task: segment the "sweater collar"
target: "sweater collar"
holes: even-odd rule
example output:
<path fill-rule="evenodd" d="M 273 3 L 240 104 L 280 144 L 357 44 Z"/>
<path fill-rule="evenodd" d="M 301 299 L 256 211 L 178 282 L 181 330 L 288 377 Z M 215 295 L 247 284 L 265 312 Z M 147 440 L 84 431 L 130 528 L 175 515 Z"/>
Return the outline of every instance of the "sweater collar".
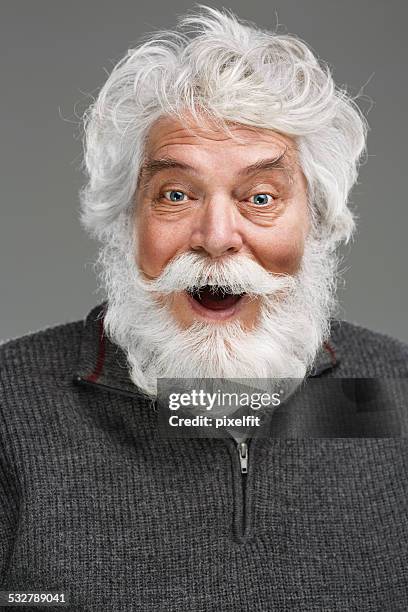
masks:
<path fill-rule="evenodd" d="M 104 332 L 104 315 L 107 304 L 103 303 L 92 309 L 84 321 L 78 366 L 74 378 L 76 382 L 93 384 L 113 390 L 128 395 L 143 395 L 130 379 L 126 357 L 122 349 L 111 341 Z M 314 366 L 308 377 L 316 377 L 336 367 L 339 362 L 338 352 L 331 339 L 320 348 L 316 357 Z"/>

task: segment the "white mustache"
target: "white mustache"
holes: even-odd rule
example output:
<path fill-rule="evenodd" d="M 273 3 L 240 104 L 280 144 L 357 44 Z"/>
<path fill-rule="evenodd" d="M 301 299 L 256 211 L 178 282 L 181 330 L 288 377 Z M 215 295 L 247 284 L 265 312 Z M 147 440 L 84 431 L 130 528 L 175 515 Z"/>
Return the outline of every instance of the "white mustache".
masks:
<path fill-rule="evenodd" d="M 245 293 L 251 295 L 273 295 L 278 291 L 293 289 L 295 278 L 288 275 L 270 273 L 256 262 L 244 255 L 233 255 L 222 261 L 212 260 L 197 253 L 188 252 L 175 257 L 166 267 L 158 278 L 147 283 L 148 290 L 166 294 L 184 290 L 193 291 L 207 285 L 223 287 L 224 291 L 228 293 L 238 294 Z"/>

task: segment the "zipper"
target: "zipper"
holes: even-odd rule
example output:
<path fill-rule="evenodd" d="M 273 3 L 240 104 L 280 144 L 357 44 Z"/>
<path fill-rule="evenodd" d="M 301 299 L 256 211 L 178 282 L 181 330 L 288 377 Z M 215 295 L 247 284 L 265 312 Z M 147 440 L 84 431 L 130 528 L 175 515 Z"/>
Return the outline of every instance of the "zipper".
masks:
<path fill-rule="evenodd" d="M 241 473 L 243 475 L 248 473 L 248 444 L 245 441 L 237 443 L 237 446 L 239 457 Z"/>
<path fill-rule="evenodd" d="M 235 534 L 241 544 L 247 530 L 247 510 L 246 497 L 249 451 L 249 442 L 244 441 L 240 442 L 234 440 L 237 448 L 240 470 L 240 478 L 241 482 L 237 492 L 239 496 L 238 504 L 241 506 L 239 523 L 235 522 Z M 120 394 L 135 399 L 146 399 L 135 393 L 130 391 L 120 389 L 98 382 L 90 381 L 76 374 L 73 381 L 77 385 L 103 389 L 107 391 Z M 156 406 L 155 400 L 152 405 Z"/>
<path fill-rule="evenodd" d="M 236 442 L 236 446 L 238 457 L 240 473 L 237 477 L 236 484 L 235 503 L 237 504 L 236 509 L 238 513 L 235 519 L 235 532 L 238 543 L 242 543 L 248 528 L 248 522 L 247 493 L 248 464 L 249 456 L 249 442 L 245 441 Z"/>

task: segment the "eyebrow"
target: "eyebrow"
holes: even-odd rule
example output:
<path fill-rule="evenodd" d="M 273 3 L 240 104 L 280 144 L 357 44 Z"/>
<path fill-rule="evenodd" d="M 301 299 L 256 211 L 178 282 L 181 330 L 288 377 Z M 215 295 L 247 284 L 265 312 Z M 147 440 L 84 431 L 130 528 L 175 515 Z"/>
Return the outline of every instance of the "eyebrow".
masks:
<path fill-rule="evenodd" d="M 178 169 L 191 172 L 197 175 L 197 169 L 190 165 L 170 157 L 164 157 L 157 159 L 147 159 L 142 165 L 139 176 L 139 181 L 149 181 L 158 173 L 164 170 L 171 169 Z M 246 176 L 263 171 L 267 171 L 279 169 L 289 171 L 288 165 L 284 163 L 284 159 L 287 152 L 287 148 L 280 154 L 272 158 L 262 159 L 240 170 L 237 174 Z"/>
<path fill-rule="evenodd" d="M 273 158 L 262 159 L 240 170 L 238 174 L 243 175 L 248 175 L 256 173 L 262 171 L 274 170 L 278 169 L 283 170 L 289 170 L 288 165 L 284 163 L 284 160 L 287 150 L 286 148 L 281 154 Z"/>
<path fill-rule="evenodd" d="M 149 159 L 144 162 L 141 167 L 139 177 L 139 183 L 141 180 L 145 181 L 149 181 L 158 173 L 164 170 L 169 169 L 179 169 L 189 171 L 195 173 L 197 172 L 196 169 L 188 164 L 179 161 L 173 158 L 167 157 L 166 158 L 154 159 Z"/>

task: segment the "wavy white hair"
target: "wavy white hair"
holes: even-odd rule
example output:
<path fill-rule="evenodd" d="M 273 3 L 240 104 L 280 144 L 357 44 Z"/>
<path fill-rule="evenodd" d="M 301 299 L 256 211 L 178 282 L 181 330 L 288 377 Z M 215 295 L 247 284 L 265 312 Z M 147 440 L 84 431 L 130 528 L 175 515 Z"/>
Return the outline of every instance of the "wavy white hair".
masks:
<path fill-rule="evenodd" d="M 216 121 L 220 128 L 228 131 L 229 122 L 270 129 L 293 137 L 297 146 L 300 164 L 307 180 L 310 209 L 323 237 L 335 247 L 339 242 L 349 240 L 355 225 L 353 215 L 347 205 L 349 193 L 356 180 L 359 161 L 365 148 L 366 122 L 354 101 L 345 91 L 336 87 L 328 67 L 317 59 L 308 46 L 296 37 L 262 30 L 247 22 L 239 21 L 231 12 L 198 5 L 201 10 L 180 20 L 177 30 L 155 32 L 136 48 L 130 50 L 114 68 L 94 103 L 85 115 L 85 163 L 89 181 L 81 192 L 82 222 L 92 234 L 102 240 L 112 234 L 113 228 L 131 212 L 147 134 L 154 121 L 165 114 L 181 119 L 187 111 L 197 118 L 203 113 Z"/>

